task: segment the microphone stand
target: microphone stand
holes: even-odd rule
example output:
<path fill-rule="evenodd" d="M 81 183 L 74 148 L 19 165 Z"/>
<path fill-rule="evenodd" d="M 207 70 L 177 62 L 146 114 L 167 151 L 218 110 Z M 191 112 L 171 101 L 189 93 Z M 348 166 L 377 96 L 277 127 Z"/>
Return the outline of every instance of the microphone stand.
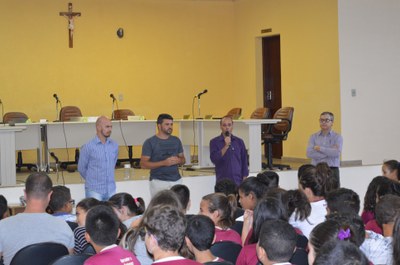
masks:
<path fill-rule="evenodd" d="M 0 99 L 1 111 L 2 111 L 1 116 L 1 123 L 4 123 L 4 118 L 3 120 L 4 114 L 4 106 L 2 101 Z"/>
<path fill-rule="evenodd" d="M 58 118 L 59 114 L 59 104 L 61 108 L 62 107 L 61 102 L 59 99 L 56 99 L 56 117 L 55 121 L 59 121 L 59 116 Z"/>
<path fill-rule="evenodd" d="M 201 95 L 199 95 L 197 96 L 198 102 L 198 118 L 201 119 L 201 100 L 200 99 Z"/>
<path fill-rule="evenodd" d="M 115 101 L 115 99 L 113 96 L 112 101 L 112 112 L 111 119 L 114 120 L 114 107 L 115 103 L 114 105 Z"/>

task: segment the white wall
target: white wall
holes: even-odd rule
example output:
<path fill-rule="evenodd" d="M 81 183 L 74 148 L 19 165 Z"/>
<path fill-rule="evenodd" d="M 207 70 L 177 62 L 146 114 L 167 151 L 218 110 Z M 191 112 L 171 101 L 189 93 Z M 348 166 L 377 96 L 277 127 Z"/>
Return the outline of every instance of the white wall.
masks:
<path fill-rule="evenodd" d="M 338 0 L 339 24 L 339 38 L 340 70 L 342 133 L 344 140 L 344 147 L 341 160 L 362 160 L 363 164 L 379 164 L 388 159 L 399 159 L 399 145 L 397 141 L 400 125 L 398 117 L 400 110 L 400 15 L 400 0 Z M 355 98 L 351 96 L 351 89 L 355 89 L 357 94 Z"/>
<path fill-rule="evenodd" d="M 365 192 L 371 179 L 381 174 L 381 166 L 364 166 L 362 167 L 348 167 L 340 169 L 342 187 L 350 188 L 359 194 L 362 203 Z M 183 177 L 183 184 L 188 186 L 191 192 L 191 199 L 192 205 L 189 211 L 192 214 L 198 214 L 200 202 L 203 196 L 213 192 L 214 190 L 215 176 L 197 176 L 195 177 Z M 129 181 L 117 182 L 117 192 L 127 192 L 131 194 L 135 197 L 142 197 L 145 201 L 147 205 L 150 200 L 149 185 L 149 180 L 138 180 L 136 181 Z M 297 171 L 283 171 L 278 173 L 280 176 L 280 186 L 285 189 L 295 189 L 298 187 L 297 182 Z M 23 195 L 24 186 L 14 187 L 0 188 L 0 194 L 4 195 L 10 204 L 19 204 L 19 196 Z M 66 186 L 70 188 L 72 197 L 77 202 L 84 198 L 84 184 L 71 184 Z"/>

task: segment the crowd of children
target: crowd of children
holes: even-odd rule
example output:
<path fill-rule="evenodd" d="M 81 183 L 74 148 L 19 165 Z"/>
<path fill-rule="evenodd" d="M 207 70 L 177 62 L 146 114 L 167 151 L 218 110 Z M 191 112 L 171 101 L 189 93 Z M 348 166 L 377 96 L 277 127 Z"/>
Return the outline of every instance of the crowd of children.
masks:
<path fill-rule="evenodd" d="M 67 187 L 54 186 L 47 212 L 66 221 L 73 230 L 75 239 L 74 253 L 85 253 L 91 248 L 94 255 L 85 261 L 86 265 L 119 264 L 131 265 L 170 264 L 191 264 L 226 265 L 234 263 L 238 265 L 277 264 L 319 265 L 324 264 L 386 264 L 400 265 L 400 202 L 399 163 L 392 160 L 385 163 L 382 168 L 383 176 L 378 176 L 369 183 L 364 199 L 363 209 L 360 209 L 360 195 L 344 187 L 339 187 L 339 183 L 326 163 L 300 166 L 298 173 L 298 183 L 299 189 L 287 191 L 279 187 L 279 175 L 274 172 L 263 172 L 254 177 L 248 177 L 236 188 L 235 184 L 226 179 L 215 184 L 215 193 L 205 195 L 200 202 L 198 215 L 189 215 L 185 213 L 190 208 L 190 190 L 184 185 L 177 185 L 168 190 L 164 190 L 156 194 L 146 207 L 142 198 L 136 198 L 127 193 L 117 193 L 104 203 L 92 198 L 83 199 L 76 206 L 76 223 L 72 226 L 71 211 L 74 203 Z M 0 195 L 0 219 L 8 218 L 9 213 L 6 199 Z M 228 241 L 227 245 L 220 244 Z"/>

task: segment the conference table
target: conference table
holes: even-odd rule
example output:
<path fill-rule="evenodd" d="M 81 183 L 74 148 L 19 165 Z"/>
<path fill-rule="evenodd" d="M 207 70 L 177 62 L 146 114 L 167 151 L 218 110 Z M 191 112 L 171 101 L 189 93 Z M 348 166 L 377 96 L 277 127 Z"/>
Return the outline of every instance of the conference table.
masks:
<path fill-rule="evenodd" d="M 37 149 L 37 158 L 38 170 L 46 170 L 49 166 L 49 155 L 51 149 L 58 149 L 79 148 L 95 136 L 96 132 L 96 126 L 94 121 L 92 122 L 57 122 L 35 123 L 18 124 L 19 127 L 6 126 L 12 128 L 23 128 L 19 125 L 23 125 L 25 130 L 18 129 L 20 132 L 15 135 L 15 146 L 14 150 L 22 150 Z M 176 131 L 184 146 L 184 152 L 187 164 L 195 168 L 205 168 L 214 166 L 210 160 L 210 154 L 209 143 L 211 139 L 219 135 L 221 132 L 219 124 L 219 120 L 207 119 L 198 119 L 194 120 L 174 120 Z M 249 119 L 245 120 L 234 120 L 233 134 L 243 139 L 248 150 L 249 154 L 249 169 L 250 173 L 256 173 L 261 171 L 262 156 L 261 139 L 261 124 L 274 124 L 280 121 L 277 119 Z M 122 120 L 120 121 L 112 121 L 113 128 L 111 138 L 117 142 L 119 146 L 142 146 L 145 140 L 153 135 L 157 132 L 156 120 L 138 120 L 130 121 Z M 198 149 L 197 153 L 198 163 L 191 163 L 191 152 L 194 148 Z M 14 172 L 15 170 L 15 160 L 14 162 Z"/>
<path fill-rule="evenodd" d="M 46 161 L 48 164 L 49 158 L 49 150 L 59 148 L 78 148 L 86 143 L 96 135 L 96 127 L 95 122 L 53 122 L 46 124 L 45 134 L 46 150 Z M 118 121 L 112 121 L 113 128 L 112 131 L 111 138 L 118 143 L 119 146 L 141 146 L 145 140 L 156 133 L 156 120 L 138 120 L 132 121 L 120 120 Z"/>
<path fill-rule="evenodd" d="M 18 126 L 1 126 L 0 129 L 0 176 L 1 186 L 16 186 L 16 166 L 15 162 L 16 140 L 16 135 L 26 129 L 26 127 Z"/>
<path fill-rule="evenodd" d="M 211 139 L 221 134 L 220 124 L 220 120 L 207 119 L 201 120 L 179 120 L 179 136 L 184 146 L 184 152 L 186 161 L 190 161 L 191 147 L 193 146 L 197 146 L 198 154 L 198 164 L 194 167 L 201 168 L 205 168 L 214 166 L 210 159 L 210 152 L 209 143 Z M 261 127 L 262 124 L 275 124 L 281 120 L 278 119 L 245 119 L 241 120 L 234 120 L 232 134 L 242 138 L 249 153 L 249 173 L 257 173 L 261 171 L 262 167 Z"/>

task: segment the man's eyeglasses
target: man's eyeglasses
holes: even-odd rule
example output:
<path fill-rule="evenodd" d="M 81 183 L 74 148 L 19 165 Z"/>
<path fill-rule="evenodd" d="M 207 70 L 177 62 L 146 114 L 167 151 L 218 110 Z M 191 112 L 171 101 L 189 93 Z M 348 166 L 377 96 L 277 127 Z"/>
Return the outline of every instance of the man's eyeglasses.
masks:
<path fill-rule="evenodd" d="M 73 207 L 75 205 L 75 201 L 76 200 L 72 199 L 68 201 Z"/>
<path fill-rule="evenodd" d="M 332 121 L 331 119 L 319 119 L 319 122 L 322 123 L 328 123 Z"/>

